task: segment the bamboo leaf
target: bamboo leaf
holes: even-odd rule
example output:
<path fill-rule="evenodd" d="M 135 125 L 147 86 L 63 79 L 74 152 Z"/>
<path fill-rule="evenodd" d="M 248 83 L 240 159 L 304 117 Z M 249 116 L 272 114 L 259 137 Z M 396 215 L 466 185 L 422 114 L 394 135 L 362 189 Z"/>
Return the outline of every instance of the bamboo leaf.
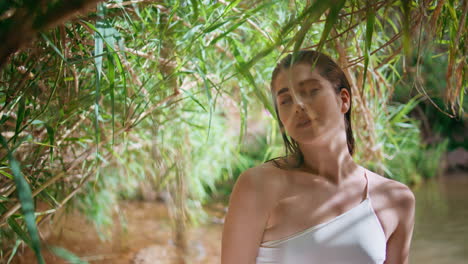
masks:
<path fill-rule="evenodd" d="M 417 94 L 417 95 L 412 98 L 411 98 L 409 102 L 403 105 L 402 109 L 396 112 L 391 116 L 389 118 L 389 123 L 397 123 L 402 122 L 402 118 L 408 114 L 421 100 L 422 96 L 421 94 Z"/>
<path fill-rule="evenodd" d="M 38 194 L 51 205 L 51 207 L 57 208 L 60 204 L 50 193 L 49 191 L 45 190 Z"/>
<path fill-rule="evenodd" d="M 196 21 L 198 19 L 199 15 L 198 0 L 190 0 L 192 5 L 194 20 Z"/>
<path fill-rule="evenodd" d="M 3 125 L 9 118 L 9 116 L 5 114 L 2 114 L 2 118 L 0 120 L 0 125 Z"/>
<path fill-rule="evenodd" d="M 13 248 L 9 258 L 7 262 L 7 264 L 10 264 L 13 259 L 13 258 L 15 255 L 19 246 L 21 245 L 21 240 L 17 239 L 15 242 L 15 246 Z"/>
<path fill-rule="evenodd" d="M 0 174 L 1 174 L 12 180 L 15 178 L 10 174 L 2 170 L 0 170 Z"/>
<path fill-rule="evenodd" d="M 411 6 L 411 1 L 406 0 L 402 0 L 401 3 L 403 10 L 403 33 L 404 31 L 403 38 L 403 44 L 404 50 L 406 55 L 409 56 L 411 49 L 410 42 L 411 44 L 410 27 Z"/>
<path fill-rule="evenodd" d="M 18 109 L 17 114 L 17 118 L 16 122 L 15 133 L 13 141 L 15 144 L 18 135 L 19 135 L 21 125 L 24 119 L 25 115 L 25 98 L 23 97 L 21 97 L 19 101 Z"/>
<path fill-rule="evenodd" d="M 301 28 L 299 32 L 295 36 L 293 40 L 294 42 L 294 53 L 296 53 L 301 47 L 307 33 L 310 29 L 311 25 L 328 9 L 333 7 L 335 3 L 332 1 L 315 1 L 310 7 L 306 9 L 307 11 L 300 16 L 304 16 L 306 23 L 301 23 Z M 329 35 L 323 30 L 322 39 L 327 37 Z M 340 0 L 341 3 L 345 1 Z M 330 15 L 329 18 L 333 18 Z M 331 30 L 331 26 L 329 29 Z M 331 21 L 327 22 L 330 23 Z"/>
<path fill-rule="evenodd" d="M 257 97 L 270 112 L 273 116 L 274 114 L 274 109 L 272 105 L 268 99 L 268 97 L 266 94 L 265 89 L 260 89 L 257 85 L 253 76 L 252 75 L 245 62 L 239 51 L 235 40 L 229 37 L 229 41 L 233 49 L 233 53 L 237 61 L 236 69 L 238 70 L 248 83 L 252 86 Z"/>
<path fill-rule="evenodd" d="M 336 23 L 338 20 L 339 12 L 343 9 L 345 2 L 345 0 L 339 0 L 335 2 L 334 1 L 330 1 L 330 11 L 327 17 L 324 28 L 322 32 L 322 34 L 317 51 L 321 51 L 333 27 Z"/>
<path fill-rule="evenodd" d="M 224 15 L 237 6 L 241 1 L 242 0 L 234 0 L 236 1 L 231 1 L 231 3 L 224 9 L 223 14 Z"/>
<path fill-rule="evenodd" d="M 63 54 L 57 47 L 45 34 L 41 32 L 40 34 L 42 37 L 52 48 L 60 57 L 63 60 L 61 61 L 67 62 L 67 60 Z"/>
<path fill-rule="evenodd" d="M 71 252 L 65 249 L 66 248 L 51 246 L 50 249 L 55 255 L 69 262 L 69 263 L 78 264 L 86 264 L 89 262 L 83 260 Z"/>
<path fill-rule="evenodd" d="M 111 99 L 111 113 L 112 117 L 111 121 L 112 127 L 112 145 L 114 145 L 115 135 L 115 91 L 114 93 L 115 85 L 115 67 L 113 58 L 115 58 L 111 55 L 109 55 L 107 60 L 108 64 L 108 73 L 109 87 L 109 91 Z"/>
<path fill-rule="evenodd" d="M 54 144 L 55 132 L 53 128 L 49 125 L 48 124 L 44 124 L 46 128 L 49 140 L 50 154 L 50 158 L 52 162 L 54 160 L 53 157 Z"/>
<path fill-rule="evenodd" d="M 240 110 L 241 119 L 240 132 L 238 144 L 238 150 L 240 149 L 246 130 L 247 108 L 248 103 L 247 100 L 244 89 L 240 88 L 241 101 L 240 102 L 241 108 L 240 106 L 241 112 Z M 243 63 L 243 59 L 241 56 L 234 39 L 228 37 L 227 39 L 231 45 L 233 51 L 233 55 L 234 55 L 238 63 L 236 66 L 237 70 L 241 70 L 245 69 L 238 64 Z"/>
<path fill-rule="evenodd" d="M 105 22 L 104 18 L 105 12 L 105 7 L 103 3 L 98 3 L 97 10 L 97 14 L 98 18 L 96 22 L 96 29 L 94 40 L 95 40 L 94 51 L 94 55 L 97 56 L 95 59 L 96 78 L 95 85 L 95 101 L 94 105 L 95 121 L 94 119 L 95 134 L 96 152 L 99 153 L 99 141 L 100 143 L 99 135 L 100 137 L 99 128 L 99 103 L 101 91 L 100 90 L 100 86 L 102 71 L 103 56 L 104 44 L 104 40 Z"/>
<path fill-rule="evenodd" d="M 263 9 L 274 4 L 274 0 L 270 1 L 266 1 L 263 3 L 252 9 L 249 9 L 244 12 L 239 21 L 230 27 L 226 30 L 220 35 L 212 40 L 209 45 L 213 45 L 214 44 L 221 39 L 222 39 L 230 33 L 235 30 L 241 26 L 245 24 L 245 22 L 258 12 Z"/>
<path fill-rule="evenodd" d="M 31 190 L 21 171 L 19 162 L 14 158 L 13 154 L 8 147 L 7 143 L 4 137 L 0 133 L 0 142 L 4 148 L 8 153 L 8 158 L 11 170 L 12 170 L 16 187 L 21 205 L 21 207 L 28 232 L 31 239 L 31 247 L 35 253 L 38 261 L 41 264 L 45 263 L 41 253 L 41 249 L 40 242 L 35 220 L 34 211 L 34 205 Z"/>
<path fill-rule="evenodd" d="M 30 239 L 27 234 L 16 221 L 13 217 L 9 217 L 7 220 L 8 225 L 11 227 L 11 228 L 18 236 L 23 241 L 31 248 L 33 248 L 33 246 Z"/>
<path fill-rule="evenodd" d="M 268 55 L 268 54 L 279 46 L 285 43 L 284 51 L 286 51 L 293 43 L 297 43 L 301 36 L 300 34 L 296 34 L 291 40 L 287 36 L 293 29 L 297 24 L 302 24 L 305 18 L 312 14 L 316 14 L 313 16 L 319 16 L 324 13 L 327 8 L 329 4 L 327 1 L 317 1 L 305 9 L 300 15 L 295 18 L 291 18 L 280 30 L 278 35 L 275 37 L 275 41 L 269 45 L 259 52 L 251 59 L 244 65 L 248 69 L 250 68 L 261 59 Z"/>
<path fill-rule="evenodd" d="M 374 4 L 372 3 L 368 0 L 367 2 L 366 19 L 367 20 L 366 27 L 365 47 L 364 52 L 364 64 L 363 85 L 363 90 L 365 91 L 367 75 L 368 68 L 371 49 L 373 30 L 374 32 L 375 16 Z"/>
<path fill-rule="evenodd" d="M 203 30 L 204 33 L 209 33 L 224 25 L 230 21 L 228 20 L 234 20 L 235 18 L 236 17 L 231 17 L 223 21 L 216 23 L 212 25 L 211 25 Z"/>
<path fill-rule="evenodd" d="M 192 93 L 188 90 L 182 89 L 184 88 L 179 88 L 182 92 L 186 94 L 196 103 L 206 112 L 208 112 L 207 110 L 201 102 L 194 97 L 193 93 Z"/>
<path fill-rule="evenodd" d="M 209 44 L 210 46 L 215 44 L 218 41 L 224 38 L 233 31 L 239 27 L 244 24 L 247 19 L 248 18 L 245 18 L 243 19 L 237 23 L 233 25 L 226 30 L 221 34 L 212 40 Z"/>
<path fill-rule="evenodd" d="M 52 148 L 56 147 L 57 146 L 51 145 L 46 143 L 38 142 L 33 141 L 32 143 L 37 145 L 44 146 Z"/>

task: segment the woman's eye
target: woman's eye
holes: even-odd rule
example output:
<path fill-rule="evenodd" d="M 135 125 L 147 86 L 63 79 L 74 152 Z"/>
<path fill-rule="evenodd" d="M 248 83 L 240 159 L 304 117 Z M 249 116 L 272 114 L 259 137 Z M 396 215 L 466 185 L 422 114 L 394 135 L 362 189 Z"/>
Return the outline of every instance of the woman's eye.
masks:
<path fill-rule="evenodd" d="M 291 101 L 290 98 L 288 98 L 286 99 L 279 103 L 282 105 L 290 102 Z"/>
<path fill-rule="evenodd" d="M 310 92 L 310 94 L 314 94 L 319 90 L 317 89 L 312 89 Z"/>

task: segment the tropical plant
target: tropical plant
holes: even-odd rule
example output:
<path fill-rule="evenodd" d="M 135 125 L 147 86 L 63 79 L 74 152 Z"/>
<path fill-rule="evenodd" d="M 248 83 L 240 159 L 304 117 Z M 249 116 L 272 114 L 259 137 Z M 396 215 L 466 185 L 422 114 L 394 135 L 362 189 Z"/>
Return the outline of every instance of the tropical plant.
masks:
<path fill-rule="evenodd" d="M 394 84 L 402 74 L 395 69 L 400 64 L 407 70 L 409 56 L 414 53 L 419 64 L 423 48 L 431 48 L 447 57 L 445 100 L 448 114 L 462 116 L 467 77 L 466 50 L 468 1 L 343 1 L 261 1 L 161 0 L 104 1 L 96 5 L 97 0 L 51 1 L 16 0 L 0 3 L 0 40 L 5 44 L 0 47 L 0 117 L 2 148 L 0 152 L 0 231 L 2 235 L 1 255 L 11 259 L 19 245 L 24 242 L 36 251 L 38 259 L 42 263 L 36 226 L 46 221 L 75 197 L 88 204 L 113 187 L 129 196 L 135 179 L 151 181 L 160 187 L 169 186 L 174 210 L 176 233 L 182 236 L 187 206 L 205 198 L 203 185 L 212 186 L 223 170 L 233 172 L 223 159 L 233 150 L 239 151 L 245 140 L 249 106 L 257 105 L 274 115 L 268 89 L 272 69 L 283 54 L 305 48 L 319 49 L 335 57 L 351 81 L 355 110 L 353 127 L 362 132 L 357 134 L 359 160 L 376 164 L 377 169 L 390 173 L 390 166 L 383 163 L 389 152 L 407 143 L 404 136 L 394 137 L 399 131 L 389 132 L 384 130 L 410 123 L 411 141 L 415 143 L 404 148 L 415 149 L 416 124 L 404 117 L 408 109 L 414 107 L 414 100 L 393 110 L 390 101 Z M 228 101 L 239 109 L 240 124 L 237 139 L 218 136 L 227 134 L 220 115 L 229 115 Z M 431 87 L 423 87 L 420 82 L 420 73 L 416 70 L 414 85 L 427 100 Z M 111 177 L 120 178 L 128 175 L 127 184 L 104 185 Z M 77 195 L 84 190 L 96 192 L 89 201 Z M 48 207 L 45 211 L 35 212 L 35 204 Z M 105 196 L 112 203 L 118 196 Z M 225 98 L 220 108 L 218 98 Z"/>

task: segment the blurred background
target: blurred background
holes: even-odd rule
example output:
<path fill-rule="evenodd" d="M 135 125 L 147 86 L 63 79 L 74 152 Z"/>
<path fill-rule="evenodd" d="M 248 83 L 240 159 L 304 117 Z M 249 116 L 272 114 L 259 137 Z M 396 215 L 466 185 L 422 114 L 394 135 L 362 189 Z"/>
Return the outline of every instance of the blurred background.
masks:
<path fill-rule="evenodd" d="M 417 198 L 415 227 L 409 263 L 460 264 L 468 261 L 468 154 L 467 101 L 465 97 L 468 77 L 467 56 L 467 0 L 440 1 L 347 1 L 343 0 L 317 1 L 272 0 L 268 1 L 189 0 L 122 0 L 108 1 L 86 0 L 14 0 L 0 3 L 0 263 L 220 263 L 221 231 L 232 187 L 242 171 L 284 154 L 283 145 L 270 96 L 271 73 L 276 64 L 285 54 L 302 49 L 320 50 L 334 58 L 350 78 L 353 96 L 352 122 L 357 146 L 354 157 L 357 163 L 377 173 L 404 183 L 411 187 Z"/>

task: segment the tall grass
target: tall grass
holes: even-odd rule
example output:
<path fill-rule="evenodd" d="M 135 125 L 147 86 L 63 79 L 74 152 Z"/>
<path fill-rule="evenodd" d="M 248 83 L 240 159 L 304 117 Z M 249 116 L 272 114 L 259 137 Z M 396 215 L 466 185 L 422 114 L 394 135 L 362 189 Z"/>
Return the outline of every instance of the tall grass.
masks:
<path fill-rule="evenodd" d="M 35 234 L 35 224 L 40 225 L 72 201 L 100 226 L 108 224 L 105 216 L 110 214 L 98 200 L 103 198 L 109 203 L 116 203 L 120 197 L 134 197 L 136 185 L 147 184 L 156 191 L 169 190 L 175 228 L 186 221 L 196 223 L 204 216 L 193 216 L 208 198 L 205 187 L 214 189 L 216 180 L 235 176 L 235 169 L 229 159 L 236 156 L 247 141 L 248 121 L 252 116 L 251 105 L 274 113 L 268 92 L 269 76 L 278 59 L 286 53 L 304 48 L 317 48 L 337 58 L 351 80 L 356 102 L 355 129 L 364 132 L 357 136 L 362 161 L 376 165 L 397 179 L 404 180 L 411 171 L 391 171 L 395 166 L 382 163 L 396 150 L 417 153 L 418 144 L 416 124 L 405 116 L 412 103 L 392 108 L 388 102 L 393 90 L 392 83 L 399 79 L 398 64 L 404 64 L 413 47 L 430 47 L 428 40 L 439 43 L 437 50 L 448 55 L 446 96 L 451 115 L 461 114 L 466 84 L 466 62 L 456 58 L 467 58 L 464 47 L 467 1 L 440 1 L 417 3 L 402 1 L 260 1 L 249 3 L 242 1 L 103 1 L 93 10 L 65 23 L 59 22 L 92 1 L 83 1 L 77 6 L 67 5 L 67 1 L 51 1 L 49 5 L 29 5 L 32 1 L 16 1 L 12 4 L 0 5 L 0 39 L 9 40 L 8 45 L 0 47 L 0 127 L 5 143 L 0 152 L 0 191 L 2 248 L 0 254 L 10 258 L 21 243 L 30 244 L 39 253 L 39 241 Z M 234 108 L 239 115 L 240 123 L 233 134 L 223 118 L 233 113 Z M 30 201 L 46 204 L 49 209 L 34 220 Z M 273 130 L 267 136 L 275 145 L 266 151 L 271 154 L 278 150 L 278 132 Z M 38 36 L 30 43 L 14 30 L 17 24 L 23 25 L 27 36 Z M 63 13 L 52 12 L 63 5 Z M 13 219 L 20 228 L 12 227 Z M 44 23 L 34 24 L 37 18 Z"/>

